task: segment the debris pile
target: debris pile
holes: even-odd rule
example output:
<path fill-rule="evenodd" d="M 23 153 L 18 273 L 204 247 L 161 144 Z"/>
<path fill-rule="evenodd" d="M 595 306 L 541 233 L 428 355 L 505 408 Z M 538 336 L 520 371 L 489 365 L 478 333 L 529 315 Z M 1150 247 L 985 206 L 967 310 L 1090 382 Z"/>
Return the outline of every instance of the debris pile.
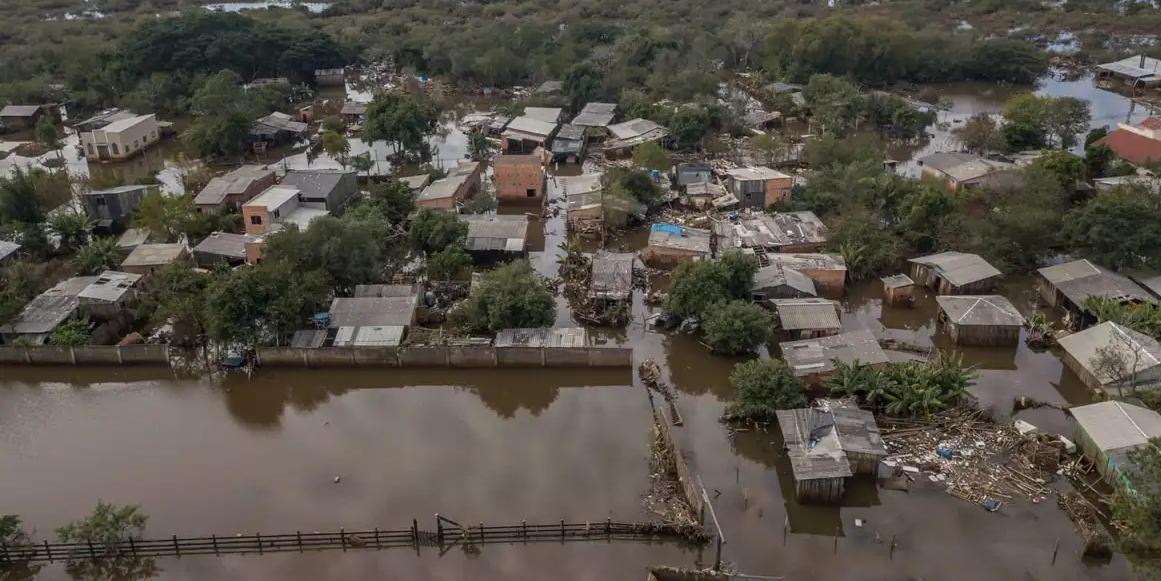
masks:
<path fill-rule="evenodd" d="M 683 424 L 683 420 L 676 406 L 674 393 L 671 387 L 661 380 L 661 370 L 659 366 L 653 359 L 649 358 L 642 362 L 638 369 L 639 376 L 648 390 L 656 391 L 661 394 L 667 405 L 669 410 L 669 415 L 675 425 L 679 426 Z"/>
<path fill-rule="evenodd" d="M 592 278 L 592 259 L 580 251 L 579 247 L 562 244 L 565 255 L 558 258 L 559 274 L 556 287 L 561 289 L 563 294 L 569 303 L 575 318 L 589 324 L 603 326 L 626 326 L 631 316 L 630 304 L 626 301 L 600 300 L 594 297 Z"/>
<path fill-rule="evenodd" d="M 1112 538 L 1101 522 L 1099 509 L 1078 492 L 1068 492 L 1059 497 L 1058 504 L 1075 523 L 1084 541 L 1084 555 L 1091 557 L 1111 557 L 1113 545 Z"/>
<path fill-rule="evenodd" d="M 684 537 L 689 541 L 699 543 L 706 542 L 710 536 L 700 521 L 699 516 L 687 500 L 678 474 L 674 449 L 669 445 L 663 432 L 663 428 L 655 423 L 650 430 L 650 462 L 651 484 L 649 493 L 645 495 L 642 501 L 646 509 L 660 518 L 665 531 L 671 531 Z"/>
<path fill-rule="evenodd" d="M 998 510 L 1004 502 L 1022 498 L 1038 503 L 1054 492 L 1047 486 L 1055 476 L 1065 445 L 1053 436 L 1032 434 L 1024 436 L 1011 425 L 999 424 L 986 417 L 983 411 L 969 408 L 958 408 L 932 416 L 929 420 L 903 420 L 892 418 L 880 418 L 883 438 L 890 454 L 884 462 L 885 466 L 899 472 L 911 483 L 923 477 L 932 482 L 945 485 L 948 494 L 983 506 L 991 511 Z"/>

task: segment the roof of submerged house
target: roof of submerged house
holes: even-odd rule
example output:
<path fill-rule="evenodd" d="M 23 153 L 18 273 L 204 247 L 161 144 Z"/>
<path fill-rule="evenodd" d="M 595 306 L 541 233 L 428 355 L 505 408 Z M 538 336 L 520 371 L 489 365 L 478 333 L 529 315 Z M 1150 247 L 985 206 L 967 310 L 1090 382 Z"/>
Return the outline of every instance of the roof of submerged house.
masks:
<path fill-rule="evenodd" d="M 1150 337 L 1131 329 L 1110 321 L 1106 321 L 1090 328 L 1059 338 L 1058 343 L 1073 359 L 1088 371 L 1103 385 L 1117 382 L 1126 379 L 1125 377 L 1113 377 L 1110 370 L 1098 364 L 1101 354 L 1111 348 L 1113 353 L 1119 353 L 1125 362 L 1125 367 L 1133 367 L 1126 374 L 1130 375 L 1161 365 L 1161 343 Z"/>
<path fill-rule="evenodd" d="M 890 360 L 870 331 L 860 330 L 820 338 L 780 343 L 781 352 L 789 367 L 799 376 L 832 371 L 836 360 L 848 363 L 858 362 L 871 365 L 886 363 Z"/>
<path fill-rule="evenodd" d="M 930 268 L 954 286 L 961 286 L 984 280 L 1001 275 L 1001 272 L 977 254 L 964 253 L 953 251 L 949 251 L 910 259 L 909 262 L 920 264 Z"/>
<path fill-rule="evenodd" d="M 828 230 L 824 223 L 812 212 L 808 211 L 766 214 L 739 217 L 736 221 L 722 220 L 715 223 L 715 232 L 720 237 L 719 246 L 725 248 L 746 247 L 778 248 L 785 246 L 804 244 L 824 244 L 827 240 Z"/>
<path fill-rule="evenodd" d="M 758 268 L 753 278 L 752 289 L 757 289 L 787 286 L 809 296 L 817 296 L 817 290 L 813 279 L 799 271 L 779 264 Z"/>
<path fill-rule="evenodd" d="M 468 231 L 465 243 L 466 249 L 470 251 L 498 251 L 518 253 L 525 251 L 529 223 L 527 217 L 522 215 L 469 215 L 460 218 L 468 224 Z"/>
<path fill-rule="evenodd" d="M 1146 444 L 1152 439 L 1161 437 L 1161 414 L 1149 409 L 1116 400 L 1111 400 L 1074 407 L 1068 410 L 1099 450 L 1106 452 L 1128 448 L 1135 448 Z"/>
<path fill-rule="evenodd" d="M 841 329 L 841 324 L 837 302 L 821 298 L 802 298 L 798 299 L 775 299 L 771 301 L 777 313 L 780 328 L 788 331 Z"/>
<path fill-rule="evenodd" d="M 1124 276 L 1099 266 L 1086 259 L 1082 259 L 1039 269 L 1039 274 L 1050 283 L 1072 303 L 1082 308 L 1087 297 L 1095 296 L 1124 301 L 1144 301 L 1153 302 L 1152 298 L 1146 290 L 1136 283 Z"/>
<path fill-rule="evenodd" d="M 799 408 L 801 409 L 779 410 L 776 413 L 795 480 L 797 481 L 851 477 L 853 473 L 846 455 L 843 450 L 833 415 L 826 411 L 815 408 Z"/>
<path fill-rule="evenodd" d="M 673 224 L 658 223 L 651 226 L 648 242 L 649 246 L 671 248 L 709 254 L 711 250 L 711 232 L 707 230 L 690 228 Z"/>
<path fill-rule="evenodd" d="M 1022 326 L 1025 320 L 1023 316 L 1007 298 L 999 295 L 982 295 L 960 296 L 943 295 L 935 297 L 942 311 L 954 324 L 969 326 Z"/>

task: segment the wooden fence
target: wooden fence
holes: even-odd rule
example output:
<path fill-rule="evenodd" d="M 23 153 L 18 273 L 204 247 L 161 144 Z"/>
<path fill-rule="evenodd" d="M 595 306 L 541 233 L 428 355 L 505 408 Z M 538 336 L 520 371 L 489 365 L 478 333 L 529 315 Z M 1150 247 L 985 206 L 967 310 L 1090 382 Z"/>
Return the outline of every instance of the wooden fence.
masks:
<path fill-rule="evenodd" d="M 413 520 L 410 528 L 389 530 L 376 528 L 369 530 L 280 534 L 195 537 L 171 537 L 167 539 L 131 539 L 111 544 L 41 542 L 18 546 L 0 546 L 0 565 L 91 559 L 129 559 L 202 555 L 257 554 L 330 550 L 351 550 L 434 547 L 445 549 L 454 546 L 543 542 L 688 540 L 676 528 L 660 523 L 615 522 L 610 519 L 577 523 L 529 524 L 525 522 L 513 525 L 463 525 L 436 514 L 436 530 L 420 530 L 417 520 Z"/>

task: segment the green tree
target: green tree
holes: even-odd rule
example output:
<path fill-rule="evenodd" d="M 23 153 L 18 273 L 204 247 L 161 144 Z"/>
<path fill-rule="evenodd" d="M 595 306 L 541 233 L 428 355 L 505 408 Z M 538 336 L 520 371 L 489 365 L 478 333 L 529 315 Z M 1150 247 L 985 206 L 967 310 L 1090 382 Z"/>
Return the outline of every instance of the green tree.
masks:
<path fill-rule="evenodd" d="M 601 92 L 601 73 L 588 63 L 577 63 L 569 68 L 564 78 L 563 85 L 564 92 L 568 95 L 570 106 L 574 111 L 578 111 L 587 103 L 598 97 Z"/>
<path fill-rule="evenodd" d="M 768 165 L 773 165 L 786 159 L 787 145 L 785 138 L 776 133 L 764 133 L 753 138 L 750 143 L 751 147 L 761 154 L 764 163 Z"/>
<path fill-rule="evenodd" d="M 424 208 L 419 211 L 412 222 L 409 232 L 409 240 L 411 248 L 416 252 L 429 253 L 437 252 L 451 245 L 460 245 L 467 236 L 467 224 L 460 220 L 454 215 L 443 212 Z"/>
<path fill-rule="evenodd" d="M 1044 111 L 1045 119 L 1044 123 L 1049 139 L 1063 148 L 1071 148 L 1077 144 L 1077 136 L 1087 131 L 1091 121 L 1091 111 L 1088 101 L 1073 97 L 1050 97 Z"/>
<path fill-rule="evenodd" d="M 759 359 L 736 364 L 730 378 L 730 382 L 735 392 L 735 400 L 727 409 L 726 415 L 729 419 L 745 421 L 768 422 L 776 420 L 776 411 L 798 408 L 806 405 L 806 386 L 781 360 Z"/>
<path fill-rule="evenodd" d="M 425 137 L 435 131 L 438 125 L 439 112 L 433 103 L 411 94 L 396 91 L 377 95 L 368 107 L 363 132 L 363 139 L 368 142 L 385 141 L 396 148 L 401 154 L 420 153 L 426 148 Z"/>
<path fill-rule="evenodd" d="M 1086 174 L 1086 168 L 1084 160 L 1068 151 L 1059 150 L 1047 151 L 1032 163 L 1032 167 L 1046 172 L 1057 179 L 1060 185 L 1060 191 L 1070 195 L 1076 191 L 1079 184 L 1084 181 Z"/>
<path fill-rule="evenodd" d="M 399 180 L 394 179 L 370 186 L 369 201 L 390 224 L 402 224 L 415 210 L 414 196 L 406 184 Z"/>
<path fill-rule="evenodd" d="M 1148 444 L 1129 452 L 1129 459 L 1132 470 L 1122 472 L 1124 481 L 1115 490 L 1112 505 L 1112 521 L 1119 531 L 1122 548 L 1131 555 L 1140 559 L 1149 560 L 1161 549 L 1161 521 L 1156 516 L 1161 513 L 1161 493 L 1154 483 L 1161 481 L 1161 439 L 1151 439 Z"/>
<path fill-rule="evenodd" d="M 680 107 L 674 112 L 669 122 L 668 127 L 679 147 L 692 147 L 697 144 L 713 129 L 720 123 L 720 110 L 715 106 L 700 104 L 688 104 Z"/>
<path fill-rule="evenodd" d="M 643 204 L 647 207 L 654 208 L 662 202 L 661 190 L 649 172 L 644 170 L 616 167 L 606 172 L 607 191 L 610 196 Z"/>
<path fill-rule="evenodd" d="M 106 237 L 96 239 L 79 249 L 74 258 L 74 263 L 81 274 L 96 274 L 105 270 L 116 270 L 124 259 L 125 255 L 124 251 L 119 247 L 115 238 Z"/>
<path fill-rule="evenodd" d="M 644 143 L 633 148 L 633 162 L 635 166 L 649 170 L 655 170 L 663 172 L 668 172 L 671 166 L 669 153 L 657 143 L 652 141 Z"/>
<path fill-rule="evenodd" d="M 58 160 L 63 161 L 62 146 L 61 140 L 63 136 L 61 132 L 54 123 L 50 115 L 41 115 L 36 124 L 34 130 L 34 136 L 37 143 L 49 151 L 56 150 Z"/>
<path fill-rule="evenodd" d="M 472 264 L 472 260 L 462 245 L 454 244 L 447 246 L 442 250 L 428 254 L 426 269 L 429 276 L 435 279 L 445 281 L 455 279 Z"/>
<path fill-rule="evenodd" d="M 1036 149 L 1048 144 L 1048 136 L 1047 117 L 1049 104 L 1046 100 L 1033 94 L 1022 94 L 1010 98 L 1005 104 L 1003 112 L 1003 129 L 1006 143 L 1010 149 L 1017 150 Z"/>
<path fill-rule="evenodd" d="M 264 258 L 265 262 L 283 262 L 298 272 L 317 272 L 323 274 L 337 293 L 346 294 L 353 292 L 355 285 L 378 282 L 382 278 L 384 265 L 381 240 L 385 230 L 385 224 L 361 220 L 341 220 L 332 216 L 324 216 L 311 221 L 307 229 L 288 228 L 267 237 Z"/>
<path fill-rule="evenodd" d="M 48 208 L 43 197 L 37 187 L 36 174 L 38 170 L 26 171 L 17 165 L 8 177 L 0 176 L 0 222 L 18 222 L 30 224 L 43 222 Z"/>
<path fill-rule="evenodd" d="M 682 317 L 701 317 L 710 306 L 718 302 L 743 299 L 748 298 L 753 278 L 758 266 L 755 258 L 734 251 L 724 253 L 718 262 L 709 262 L 703 261 L 682 263 L 674 272 L 672 285 L 666 300 L 665 307 L 667 311 Z"/>
<path fill-rule="evenodd" d="M 849 204 L 830 222 L 828 245 L 829 250 L 836 252 L 844 257 L 850 278 L 855 281 L 865 279 L 884 271 L 898 263 L 902 257 L 903 249 L 900 238 L 890 229 L 883 227 L 881 218 L 868 208 L 860 204 Z"/>
<path fill-rule="evenodd" d="M 1108 176 L 1108 171 L 1117 158 L 1116 153 L 1107 145 L 1103 143 L 1096 143 L 1086 146 L 1084 162 L 1087 175 L 1094 179 Z"/>
<path fill-rule="evenodd" d="M 506 264 L 497 269 L 484 274 L 476 288 L 452 315 L 453 323 L 471 332 L 494 332 L 502 329 L 551 326 L 555 320 L 556 304 L 553 296 L 533 270 L 528 260 L 521 260 Z"/>
<path fill-rule="evenodd" d="M 208 78 L 194 94 L 191 106 L 198 119 L 182 134 L 183 140 L 200 156 L 212 158 L 234 158 L 245 152 L 249 142 L 249 130 L 253 119 L 259 115 L 251 100 L 243 89 L 240 77 L 231 71 L 223 70 Z"/>
<path fill-rule="evenodd" d="M 209 317 L 209 338 L 221 345 L 250 347 L 266 343 L 282 344 L 290 334 L 306 325 L 312 315 L 325 308 L 331 293 L 326 274 L 319 271 L 302 272 L 284 261 L 265 261 L 255 267 L 233 270 L 210 287 L 207 303 Z"/>
<path fill-rule="evenodd" d="M 327 130 L 323 132 L 322 137 L 323 149 L 328 155 L 337 160 L 345 170 L 348 160 L 348 155 L 350 151 L 350 145 L 345 135 L 339 132 Z"/>
<path fill-rule="evenodd" d="M 802 93 L 815 123 L 820 127 L 820 133 L 844 136 L 851 132 L 864 105 L 857 86 L 844 78 L 823 74 L 812 75 Z"/>
<path fill-rule="evenodd" d="M 478 132 L 474 132 L 468 135 L 468 152 L 472 160 L 481 161 L 488 159 L 490 157 L 494 147 L 492 143 L 484 134 Z"/>
<path fill-rule="evenodd" d="M 1063 235 L 1066 242 L 1075 253 L 1115 270 L 1129 269 L 1145 266 L 1154 267 L 1161 266 L 1161 210 L 1157 197 L 1147 191 L 1137 188 L 1119 188 L 1113 191 L 1096 196 L 1083 206 L 1069 211 L 1064 220 Z"/>
<path fill-rule="evenodd" d="M 967 150 L 978 155 L 985 155 L 992 152 L 1004 151 L 1006 144 L 1003 131 L 992 116 L 986 113 L 978 113 L 966 121 L 963 126 L 953 131 L 955 135 Z"/>
<path fill-rule="evenodd" d="M 50 334 L 46 342 L 51 345 L 74 347 L 83 345 L 87 343 L 89 339 L 89 328 L 90 324 L 87 319 L 78 319 L 74 318 L 57 325 Z"/>
<path fill-rule="evenodd" d="M 116 506 L 99 500 L 92 513 L 86 518 L 71 522 L 57 529 L 56 533 L 61 542 L 90 545 L 100 549 L 105 556 L 116 556 L 126 549 L 122 544 L 130 540 L 142 540 L 148 516 L 141 512 L 139 506 L 134 505 Z"/>
<path fill-rule="evenodd" d="M 208 332 L 211 316 L 207 303 L 210 288 L 217 275 L 195 271 L 193 267 L 185 263 L 174 263 L 165 266 L 152 277 L 147 291 L 142 298 L 140 311 L 142 315 L 155 324 L 172 322 L 178 330 L 188 330 L 189 334 L 199 342 L 204 341 Z"/>
<path fill-rule="evenodd" d="M 735 300 L 726 302 L 719 302 L 706 309 L 702 328 L 706 342 L 714 352 L 730 355 L 735 355 L 753 352 L 767 341 L 774 326 L 772 317 L 766 310 L 759 306 L 745 301 Z"/>
<path fill-rule="evenodd" d="M 369 153 L 361 155 L 356 155 L 350 158 L 348 162 L 349 164 L 358 174 L 362 174 L 369 177 L 370 172 L 374 167 L 375 164 Z"/>
<path fill-rule="evenodd" d="M 204 229 L 204 217 L 198 213 L 190 196 L 170 196 L 154 191 L 143 198 L 133 219 L 134 226 L 148 230 L 152 238 L 167 243 L 176 242 L 182 235 L 191 236 Z"/>
<path fill-rule="evenodd" d="M 59 236 L 61 249 L 65 252 L 72 252 L 87 241 L 93 224 L 85 214 L 73 211 L 65 211 L 53 214 L 48 221 L 50 229 Z"/>

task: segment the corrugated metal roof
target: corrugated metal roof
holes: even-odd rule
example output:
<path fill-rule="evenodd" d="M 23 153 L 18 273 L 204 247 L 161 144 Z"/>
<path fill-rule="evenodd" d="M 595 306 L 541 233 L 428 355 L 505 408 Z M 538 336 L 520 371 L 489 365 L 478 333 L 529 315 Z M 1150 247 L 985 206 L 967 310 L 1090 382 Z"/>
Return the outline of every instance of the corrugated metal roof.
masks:
<path fill-rule="evenodd" d="M 1161 59 L 1139 55 L 1134 55 L 1118 61 L 1098 65 L 1098 68 L 1134 79 L 1155 77 L 1161 74 Z M 1142 67 L 1142 60 L 1144 60 L 1144 66 Z"/>
<path fill-rule="evenodd" d="M 832 371 L 836 360 L 848 363 L 858 362 L 871 365 L 888 363 L 889 359 L 872 333 L 866 330 L 860 330 L 814 339 L 781 343 L 780 347 L 783 357 L 791 369 L 799 376 Z"/>
<path fill-rule="evenodd" d="M 505 133 L 513 132 L 517 132 L 541 138 L 546 138 L 556 130 L 556 124 L 526 116 L 522 116 L 516 118 L 509 122 L 505 129 Z"/>
<path fill-rule="evenodd" d="M 1146 290 L 1126 277 L 1082 259 L 1039 269 L 1038 273 L 1042 276 L 1074 304 L 1082 308 L 1087 297 L 1096 296 L 1119 300 L 1144 301 L 1153 302 L 1152 298 Z"/>
<path fill-rule="evenodd" d="M 738 180 L 747 181 L 755 181 L 790 178 L 793 177 L 768 167 L 760 166 L 750 166 L 748 167 L 732 168 L 725 170 L 726 175 Z"/>
<path fill-rule="evenodd" d="M 396 346 L 401 345 L 406 328 L 405 326 L 363 326 L 358 328 L 353 341 L 353 346 L 368 347 L 387 347 Z"/>
<path fill-rule="evenodd" d="M 21 245 L 17 243 L 5 240 L 0 240 L 0 261 L 3 261 L 18 251 L 21 247 Z"/>
<path fill-rule="evenodd" d="M 737 248 L 741 247 L 750 248 L 758 247 L 776 249 L 789 245 L 804 244 L 822 244 L 827 241 L 828 230 L 824 223 L 812 212 L 808 211 L 786 213 L 762 214 L 741 217 L 736 221 L 722 220 L 715 223 L 715 232 L 720 237 L 719 246 Z"/>
<path fill-rule="evenodd" d="M 333 300 L 329 310 L 331 317 L 329 327 L 334 328 L 348 326 L 403 326 L 412 324 L 418 303 L 418 296 L 413 295 L 401 297 L 340 297 Z"/>
<path fill-rule="evenodd" d="M 88 301 L 103 302 L 117 302 L 139 282 L 142 276 L 138 274 L 106 270 L 99 275 L 96 280 L 84 288 L 77 296 L 84 302 Z"/>
<path fill-rule="evenodd" d="M 587 345 L 587 331 L 582 327 L 568 328 L 521 328 L 505 329 L 498 331 L 494 343 L 495 347 L 582 347 Z"/>
<path fill-rule="evenodd" d="M 818 298 L 805 298 L 801 299 L 775 299 L 771 301 L 777 313 L 781 328 L 788 331 L 807 330 L 820 330 L 841 329 L 841 323 L 838 310 L 838 303 L 830 300 Z"/>
<path fill-rule="evenodd" d="M 461 216 L 462 220 L 468 224 L 468 231 L 465 243 L 466 249 L 470 251 L 488 251 L 523 252 L 527 238 L 528 220 L 526 216 L 498 215 L 486 216 Z"/>
<path fill-rule="evenodd" d="M 40 110 L 41 106 L 39 105 L 5 105 L 0 111 L 0 117 L 30 117 L 34 115 Z"/>
<path fill-rule="evenodd" d="M 239 259 L 245 258 L 245 246 L 247 242 L 255 242 L 262 239 L 258 236 L 221 232 L 213 232 L 193 249 L 198 253 L 209 254 Z"/>
<path fill-rule="evenodd" d="M 942 311 L 953 322 L 959 325 L 974 326 L 1022 326 L 1025 320 L 1013 304 L 1005 297 L 999 295 L 951 296 L 937 296 L 937 301 Z"/>
<path fill-rule="evenodd" d="M 636 255 L 632 253 L 604 253 L 593 258 L 591 269 L 592 275 L 592 295 L 596 298 L 619 300 L 623 300 L 629 297 L 632 291 L 633 271 L 636 260 Z"/>
<path fill-rule="evenodd" d="M 311 329 L 309 330 L 300 330 L 295 332 L 290 343 L 290 348 L 308 348 L 313 349 L 322 347 L 327 337 L 327 331 L 323 329 Z"/>
<path fill-rule="evenodd" d="M 659 129 L 664 129 L 658 124 L 650 120 L 641 118 L 637 118 L 617 124 L 608 126 L 609 131 L 618 139 L 626 140 L 641 136 Z"/>
<path fill-rule="evenodd" d="M 776 414 L 795 480 L 800 481 L 819 479 L 845 478 L 853 476 L 848 459 L 842 449 L 839 435 L 835 429 L 833 416 L 828 412 L 812 408 L 801 408 L 788 410 L 778 410 Z"/>
<path fill-rule="evenodd" d="M 1161 414 L 1145 408 L 1118 401 L 1105 401 L 1092 404 L 1070 408 L 1070 412 L 1083 430 L 1100 450 L 1106 452 L 1137 447 L 1147 444 L 1151 439 L 1161 437 Z"/>
<path fill-rule="evenodd" d="M 914 281 L 906 274 L 897 274 L 885 277 L 882 277 L 881 280 L 887 288 L 901 288 L 914 285 Z"/>
<path fill-rule="evenodd" d="M 559 122 L 563 112 L 562 108 L 550 107 L 525 107 L 523 114 L 524 116 L 554 125 Z"/>
<path fill-rule="evenodd" d="M 772 288 L 785 285 L 808 296 L 817 296 L 817 290 L 813 280 L 801 272 L 778 264 L 759 268 L 755 274 L 751 288 L 756 289 Z"/>
<path fill-rule="evenodd" d="M 122 267 L 129 266 L 154 266 L 165 265 L 180 259 L 188 250 L 186 245 L 181 243 L 168 243 L 164 244 L 141 244 L 132 251 L 121 264 Z"/>
<path fill-rule="evenodd" d="M 1111 348 L 1113 353 L 1119 353 L 1127 368 L 1134 367 L 1137 374 L 1161 365 L 1161 345 L 1154 339 L 1143 334 L 1110 321 L 1106 322 L 1058 339 L 1058 344 L 1103 385 L 1109 385 L 1128 379 L 1134 372 L 1128 371 L 1125 377 L 1111 377 L 1109 369 L 1095 365 L 1100 355 L 1099 350 Z"/>
<path fill-rule="evenodd" d="M 711 232 L 707 230 L 691 228 L 670 224 L 652 224 L 648 241 L 649 246 L 663 247 L 694 251 L 708 255 L 711 250 Z"/>
<path fill-rule="evenodd" d="M 951 251 L 910 259 L 909 262 L 917 263 L 931 268 L 941 277 L 957 287 L 999 276 L 1001 272 L 978 255 Z"/>

